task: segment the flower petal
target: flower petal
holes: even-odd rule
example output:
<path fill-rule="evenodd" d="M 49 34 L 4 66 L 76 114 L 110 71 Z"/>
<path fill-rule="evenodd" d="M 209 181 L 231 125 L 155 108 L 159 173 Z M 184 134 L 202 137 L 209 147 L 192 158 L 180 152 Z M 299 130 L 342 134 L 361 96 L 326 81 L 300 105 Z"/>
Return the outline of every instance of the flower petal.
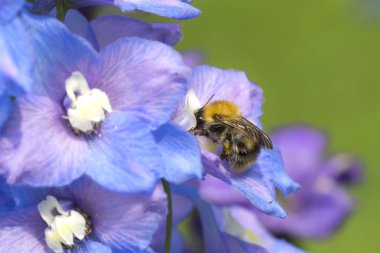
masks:
<path fill-rule="evenodd" d="M 110 99 L 113 110 L 118 111 L 130 111 L 149 122 L 155 127 L 167 122 L 180 99 L 184 97 L 188 88 L 187 79 L 190 70 L 183 63 L 181 55 L 162 43 L 135 38 L 121 39 L 105 48 L 101 53 L 101 58 L 96 67 L 92 69 L 93 73 L 97 73 L 96 77 L 88 79 L 89 84 L 94 88 L 98 88 L 106 93 Z"/>
<path fill-rule="evenodd" d="M 286 196 L 299 190 L 301 186 L 290 178 L 285 171 L 283 164 L 281 155 L 279 149 L 275 146 L 273 150 L 262 149 L 260 154 L 258 158 L 258 163 L 254 164 L 253 169 L 260 169 L 264 175 L 272 180 L 274 184 L 281 192 L 285 196 Z"/>
<path fill-rule="evenodd" d="M 142 22 L 125 16 L 117 15 L 110 15 L 108 16 L 102 16 L 92 21 L 90 25 L 93 33 L 95 36 L 95 44 L 93 44 L 96 49 L 100 50 L 118 39 L 126 37 L 136 37 L 145 39 L 158 41 L 170 45 L 175 45 L 180 40 L 182 35 L 180 29 L 180 25 L 167 23 L 168 24 L 151 24 Z"/>
<path fill-rule="evenodd" d="M 122 11 L 132 11 L 136 9 L 146 12 L 152 13 L 158 15 L 175 19 L 190 19 L 199 16 L 201 12 L 199 10 L 183 1 L 179 0 L 120 0 L 115 2 L 115 5 L 121 8 Z"/>
<path fill-rule="evenodd" d="M 246 196 L 253 205 L 261 211 L 270 215 L 282 217 L 286 217 L 286 213 L 276 200 L 275 189 L 271 178 L 266 176 L 261 166 L 267 166 L 267 161 L 263 161 L 264 165 L 261 165 L 261 154 L 258 158 L 258 161 L 249 169 L 245 172 L 237 174 L 226 168 L 218 156 L 205 150 L 203 153 L 203 162 L 208 173 L 217 178 L 225 182 Z M 270 166 L 276 166 L 277 160 L 272 160 L 273 164 Z"/>
<path fill-rule="evenodd" d="M 91 154 L 87 157 L 89 160 L 89 166 L 86 174 L 90 176 L 93 180 L 106 187 L 117 191 L 130 192 L 152 191 L 163 170 L 162 160 L 150 129 L 150 126 L 128 113 L 115 112 L 108 115 L 106 119 L 101 126 L 101 132 L 99 137 L 92 140 L 90 144 Z"/>
<path fill-rule="evenodd" d="M 233 236 L 227 234 L 220 230 L 224 227 L 224 222 L 221 218 L 220 215 L 213 206 L 210 205 L 201 199 L 198 193 L 194 187 L 187 185 L 182 184 L 177 186 L 172 185 L 172 190 L 176 193 L 187 197 L 193 201 L 198 211 L 202 225 L 202 231 L 203 237 L 205 244 L 205 252 L 209 253 L 213 252 L 228 253 L 240 253 L 249 252 L 262 253 L 266 253 L 267 251 L 260 247 L 256 245 L 249 243 L 243 241 Z"/>
<path fill-rule="evenodd" d="M 203 105 L 214 95 L 211 101 L 222 100 L 228 100 L 235 103 L 241 110 L 243 116 L 252 121 L 257 126 L 261 128 L 261 124 L 259 118 L 261 115 L 261 108 L 263 101 L 263 90 L 257 85 L 250 82 L 244 72 L 232 70 L 224 70 L 209 66 L 200 66 L 193 69 L 190 81 L 191 86 L 194 90 L 199 99 Z"/>
<path fill-rule="evenodd" d="M 83 39 L 73 34 L 60 22 L 53 18 L 38 16 L 24 16 L 28 31 L 32 38 L 32 45 L 37 56 L 33 70 L 34 84 L 32 88 L 32 92 L 37 95 L 46 95 L 50 97 L 54 100 L 61 103 L 63 101 L 65 94 L 64 84 L 66 79 L 75 71 L 81 72 L 84 76 L 88 75 L 90 65 L 96 59 L 97 55 L 94 49 Z"/>
<path fill-rule="evenodd" d="M 326 137 L 322 131 L 306 126 L 296 125 L 276 130 L 270 135 L 273 143 L 281 150 L 284 166 L 291 177 L 298 181 L 302 184 L 306 184 L 320 172 L 320 167 L 327 141 Z"/>
<path fill-rule="evenodd" d="M 73 253 L 111 253 L 113 252 L 111 248 L 99 242 L 88 239 L 80 245 L 74 248 L 74 249 Z"/>
<path fill-rule="evenodd" d="M 240 233 L 244 234 L 239 236 L 247 237 L 254 241 L 261 246 L 265 248 L 270 252 L 289 253 L 305 253 L 301 250 L 283 240 L 280 240 L 271 235 L 260 222 L 258 218 L 255 213 L 250 209 L 245 208 L 237 206 L 230 207 L 230 213 L 232 217 L 242 229 L 236 231 L 232 234 Z M 231 228 L 232 226 L 236 226 L 236 224 L 232 224 Z"/>
<path fill-rule="evenodd" d="M 2 136 L 0 139 L 0 172 L 5 175 L 7 182 L 12 184 L 16 183 L 27 184 L 34 186 L 54 186 L 65 185 L 82 175 L 85 170 L 87 156 L 89 155 L 87 143 L 82 138 L 76 137 L 62 117 L 63 113 L 61 107 L 46 97 L 38 96 L 24 96 L 17 99 L 13 110 L 9 119 L 3 127 Z"/>
<path fill-rule="evenodd" d="M 0 7 L 0 24 L 3 23 L 7 22 L 13 18 L 17 14 L 15 13 L 19 12 L 24 4 L 25 1 L 23 0 L 2 0 Z"/>
<path fill-rule="evenodd" d="M 31 74 L 33 61 L 34 57 L 30 39 L 27 35 L 27 31 L 25 28 L 25 24 L 21 18 L 18 17 L 0 26 L 0 86 L 5 86 L 9 94 L 16 96 L 30 90 L 32 82 Z M 0 87 L 3 91 L 5 87 Z"/>
<path fill-rule="evenodd" d="M 170 182 L 178 184 L 193 178 L 201 178 L 203 174 L 203 167 L 201 162 L 200 149 L 196 140 L 193 135 L 184 130 L 179 127 L 169 123 L 167 123 L 154 131 L 154 135 L 158 149 L 163 159 L 165 169 L 163 177 Z"/>
<path fill-rule="evenodd" d="M 123 250 L 123 252 L 137 252 L 146 249 L 149 245 L 153 235 L 159 224 L 166 214 L 166 196 L 161 188 L 157 188 L 152 195 L 138 194 L 132 195 L 115 192 L 104 188 L 96 184 L 87 178 L 85 178 L 74 183 L 72 190 L 75 195 L 78 206 L 85 212 L 91 216 L 94 226 L 94 232 L 99 240 L 104 244 L 118 250 Z"/>
<path fill-rule="evenodd" d="M 52 251 L 47 248 L 44 238 L 44 230 L 46 225 L 39 215 L 36 205 L 29 208 L 13 212 L 9 214 L 0 217 L 0 240 L 1 242 L 0 253 L 16 252 L 21 253 L 49 253 Z"/>
<path fill-rule="evenodd" d="M 364 171 L 364 167 L 363 163 L 359 158 L 349 154 L 342 153 L 331 156 L 328 160 L 324 166 L 323 170 L 325 175 L 336 180 L 338 182 L 345 184 L 355 184 L 360 182 L 363 178 Z"/>
<path fill-rule="evenodd" d="M 8 118 L 11 108 L 11 97 L 6 93 L 1 94 L 1 90 L 0 93 L 0 130 L 2 126 Z"/>
<path fill-rule="evenodd" d="M 337 230 L 353 209 L 353 202 L 350 196 L 344 190 L 337 186 L 329 185 L 320 181 L 319 190 L 304 190 L 285 200 L 290 209 L 287 219 L 281 220 L 271 218 L 260 215 L 260 217 L 263 222 L 272 232 L 277 233 L 288 234 L 294 237 L 320 239 L 325 238 Z"/>

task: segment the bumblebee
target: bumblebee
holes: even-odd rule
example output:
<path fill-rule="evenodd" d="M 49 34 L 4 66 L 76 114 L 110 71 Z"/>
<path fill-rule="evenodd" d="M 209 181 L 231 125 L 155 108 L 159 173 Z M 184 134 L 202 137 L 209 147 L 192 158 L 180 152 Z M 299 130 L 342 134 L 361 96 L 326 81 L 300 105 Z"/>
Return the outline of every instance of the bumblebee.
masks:
<path fill-rule="evenodd" d="M 196 126 L 189 131 L 195 135 L 204 136 L 216 143 L 222 145 L 223 149 L 220 158 L 229 162 L 234 172 L 239 173 L 246 171 L 256 160 L 261 148 L 273 149 L 273 145 L 269 136 L 248 120 L 242 116 L 239 107 L 230 101 L 223 100 L 219 100 L 209 103 L 207 102 L 205 105 L 194 113 L 196 120 Z"/>

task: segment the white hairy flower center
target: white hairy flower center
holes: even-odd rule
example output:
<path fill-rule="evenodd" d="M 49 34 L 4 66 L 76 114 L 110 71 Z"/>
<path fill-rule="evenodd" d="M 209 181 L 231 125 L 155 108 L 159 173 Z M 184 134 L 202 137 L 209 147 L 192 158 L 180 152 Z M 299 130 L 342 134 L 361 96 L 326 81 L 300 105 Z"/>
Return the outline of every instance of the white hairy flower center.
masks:
<path fill-rule="evenodd" d="M 186 96 L 184 106 L 180 112 L 173 120 L 173 122 L 174 122 L 184 129 L 189 130 L 194 127 L 196 126 L 196 119 L 195 114 L 201 107 L 202 109 L 202 105 L 198 97 L 195 93 L 193 89 L 191 89 L 187 92 Z M 201 136 L 197 136 L 198 141 L 201 147 L 211 152 L 216 153 L 217 151 L 217 145 L 213 142 L 208 139 L 208 138 Z"/>
<path fill-rule="evenodd" d="M 96 88 L 92 89 L 89 88 L 87 81 L 83 75 L 80 72 L 76 71 L 71 74 L 71 76 L 65 82 L 66 93 L 71 103 L 71 104 L 67 111 L 67 117 L 72 127 L 76 130 L 86 133 L 91 133 L 95 129 L 96 125 L 105 119 L 106 112 L 110 113 L 112 110 L 110 102 L 106 93 Z"/>
<path fill-rule="evenodd" d="M 66 211 L 62 208 L 60 204 L 55 197 L 48 195 L 45 200 L 41 201 L 38 205 L 38 209 L 41 217 L 45 221 L 48 226 L 45 230 L 45 240 L 49 248 L 53 250 L 56 253 L 63 253 L 64 249 L 63 245 L 68 246 L 74 246 L 74 237 L 82 241 L 86 235 L 86 220 L 82 214 L 74 210 Z"/>
<path fill-rule="evenodd" d="M 196 119 L 194 113 L 202 107 L 201 103 L 199 99 L 192 88 L 187 93 L 185 100 L 184 106 L 180 113 L 177 115 L 173 121 L 183 128 L 187 130 L 188 130 L 196 126 Z"/>

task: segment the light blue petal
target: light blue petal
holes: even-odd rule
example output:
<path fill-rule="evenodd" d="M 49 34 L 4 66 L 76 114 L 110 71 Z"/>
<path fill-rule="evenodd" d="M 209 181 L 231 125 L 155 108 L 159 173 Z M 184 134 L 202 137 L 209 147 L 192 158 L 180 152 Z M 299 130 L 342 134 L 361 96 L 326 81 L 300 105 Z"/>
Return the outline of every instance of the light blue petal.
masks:
<path fill-rule="evenodd" d="M 37 95 L 42 95 L 47 96 L 61 104 L 66 94 L 64 88 L 65 80 L 75 71 L 80 71 L 88 80 L 90 65 L 97 59 L 97 53 L 86 40 L 70 32 L 64 24 L 53 18 L 41 16 L 30 16 L 24 15 L 23 18 L 32 41 L 32 46 L 37 57 L 34 64 L 32 73 L 34 78 L 31 92 Z"/>
<path fill-rule="evenodd" d="M 89 162 L 86 174 L 103 186 L 117 191 L 130 192 L 152 191 L 163 170 L 162 160 L 150 129 L 149 125 L 140 120 L 128 113 L 115 112 L 108 115 L 106 119 L 101 126 L 101 132 L 99 136 L 89 141 L 89 146 L 92 152 L 87 158 Z"/>
<path fill-rule="evenodd" d="M 136 9 L 146 12 L 152 13 L 158 15 L 175 19 L 189 19 L 194 18 L 200 15 L 202 13 L 198 9 L 190 5 L 185 2 L 178 0 L 121 0 L 119 1 L 114 1 L 116 6 L 120 7 L 122 11 L 132 11 Z"/>
<path fill-rule="evenodd" d="M 173 183 L 179 184 L 190 179 L 197 178 L 201 178 L 204 172 L 201 161 L 200 150 L 198 143 L 194 136 L 181 128 L 173 124 L 167 123 L 154 131 L 154 136 L 165 167 L 163 178 Z"/>
<path fill-rule="evenodd" d="M 97 73 L 87 79 L 92 86 L 105 92 L 108 96 L 111 102 L 113 110 L 117 111 L 128 111 L 133 113 L 138 117 L 150 122 L 152 130 L 169 121 L 173 112 L 180 101 L 185 96 L 188 89 L 188 84 L 187 80 L 190 74 L 190 69 L 183 62 L 181 55 L 172 48 L 162 43 L 154 41 L 137 38 L 125 38 L 120 39 L 104 48 L 100 53 L 100 59 L 92 69 L 92 73 Z"/>
<path fill-rule="evenodd" d="M 44 229 L 46 228 L 46 224 L 41 218 L 38 212 L 37 206 L 33 206 L 22 210 L 12 212 L 0 218 L 0 239 L 1 243 L 0 252 L 3 253 L 11 252 L 24 253 L 48 253 L 52 251 L 47 248 L 44 236 Z"/>
<path fill-rule="evenodd" d="M 167 209 L 166 195 L 160 186 L 156 188 L 152 195 L 142 194 L 127 194 L 115 192 L 105 188 L 95 183 L 87 178 L 78 181 L 73 185 L 72 190 L 74 193 L 76 201 L 79 207 L 91 216 L 93 224 L 93 233 L 99 241 L 115 250 L 122 252 L 139 252 L 145 250 L 151 242 L 153 235 L 160 223 L 166 217 Z"/>
<path fill-rule="evenodd" d="M 237 174 L 232 171 L 232 169 L 228 168 L 228 164 L 222 163 L 219 157 L 209 152 L 203 152 L 203 162 L 208 173 L 220 179 L 246 196 L 253 205 L 261 211 L 273 216 L 286 217 L 286 213 L 276 200 L 275 188 L 272 179 L 270 178 L 261 171 L 261 167 L 260 157 L 253 167 L 242 173 Z"/>
<path fill-rule="evenodd" d="M 79 246 L 76 247 L 72 253 L 111 253 L 113 252 L 111 248 L 99 242 L 88 239 Z"/>
<path fill-rule="evenodd" d="M 202 105 L 204 104 L 213 96 L 211 101 L 222 100 L 227 100 L 233 102 L 240 108 L 242 115 L 251 121 L 261 129 L 261 124 L 259 119 L 262 114 L 261 108 L 263 101 L 263 91 L 258 85 L 253 83 L 249 80 L 244 72 L 235 70 L 227 70 L 205 65 L 194 68 L 189 82 L 191 87 L 199 99 Z"/>
<path fill-rule="evenodd" d="M 0 171 L 10 184 L 26 184 L 34 186 L 59 186 L 64 185 L 81 176 L 85 170 L 89 153 L 87 142 L 82 138 L 75 135 L 63 118 L 62 106 L 49 99 L 48 97 L 27 95 L 16 99 L 9 118 L 2 128 L 2 134 L 0 138 Z"/>
<path fill-rule="evenodd" d="M 282 160 L 281 154 L 278 148 L 274 146 L 274 150 L 262 149 L 258 159 L 258 162 L 253 166 L 253 170 L 260 169 L 265 176 L 270 178 L 283 195 L 286 196 L 299 190 L 301 186 L 297 183 L 292 180 L 285 171 Z"/>
<path fill-rule="evenodd" d="M 3 23 L 10 21 L 15 16 L 17 12 L 19 12 L 23 5 L 25 1 L 26 0 L 2 0 L 0 6 L 0 25 Z"/>

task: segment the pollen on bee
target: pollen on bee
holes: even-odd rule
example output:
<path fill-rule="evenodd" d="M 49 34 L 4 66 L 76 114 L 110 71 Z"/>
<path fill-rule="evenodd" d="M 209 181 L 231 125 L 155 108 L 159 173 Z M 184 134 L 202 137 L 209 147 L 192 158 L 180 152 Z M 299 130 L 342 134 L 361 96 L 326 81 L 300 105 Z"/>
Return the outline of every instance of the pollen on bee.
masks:
<path fill-rule="evenodd" d="M 223 100 L 219 100 L 206 105 L 203 112 L 203 116 L 206 121 L 211 121 L 216 114 L 221 116 L 223 117 L 234 118 L 241 117 L 241 113 L 239 107 L 233 103 L 229 101 Z"/>

